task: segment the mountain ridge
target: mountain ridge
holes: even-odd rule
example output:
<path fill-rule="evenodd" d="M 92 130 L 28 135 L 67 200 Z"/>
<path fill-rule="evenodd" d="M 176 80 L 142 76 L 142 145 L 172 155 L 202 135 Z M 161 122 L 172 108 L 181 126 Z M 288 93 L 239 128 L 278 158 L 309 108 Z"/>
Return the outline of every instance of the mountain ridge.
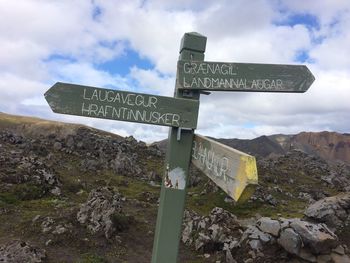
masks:
<path fill-rule="evenodd" d="M 81 124 L 61 122 L 59 121 L 48 120 L 36 117 L 29 116 L 25 116 L 9 114 L 0 111 L 0 129 L 10 129 L 15 132 L 19 135 L 36 136 L 47 136 L 51 134 L 56 134 L 54 135 L 62 138 L 67 136 L 76 134 L 79 128 L 83 128 L 120 139 L 122 136 L 102 130 L 94 128 Z"/>
<path fill-rule="evenodd" d="M 283 134 L 263 135 L 253 139 L 219 138 L 209 137 L 212 139 L 229 146 L 259 158 L 263 158 L 276 155 L 282 155 L 292 150 L 297 150 L 302 151 L 308 154 L 316 156 L 330 162 L 335 162 L 340 161 L 350 165 L 350 134 L 346 133 L 340 133 L 331 131 L 313 132 L 308 132 L 304 131 L 299 133 L 287 135 Z M 154 143 L 165 152 L 167 144 L 167 139 Z"/>
<path fill-rule="evenodd" d="M 252 155 L 258 158 L 262 158 L 270 156 L 286 154 L 289 150 L 300 150 L 307 153 L 321 158 L 327 161 L 333 162 L 340 161 L 350 165 L 350 133 L 340 133 L 332 131 L 311 132 L 303 131 L 296 134 L 282 134 L 264 135 L 251 139 L 225 138 L 217 138 L 211 137 L 212 139 L 234 148 Z M 0 112 L 0 120 L 1 118 L 0 128 L 10 128 L 20 135 L 25 135 L 46 136 L 51 133 L 57 136 L 65 137 L 70 134 L 75 134 L 77 130 L 81 127 L 88 129 L 95 130 L 99 133 L 121 139 L 122 137 L 116 134 L 79 124 L 74 124 L 48 120 L 34 117 L 14 115 Z M 166 151 L 167 139 L 152 143 L 156 145 L 164 152 Z"/>
<path fill-rule="evenodd" d="M 350 164 L 350 135 L 336 132 L 325 131 L 319 132 L 306 132 L 304 131 L 297 134 L 291 135 L 278 134 L 266 136 L 261 136 L 251 140 L 227 139 L 218 139 L 216 140 L 222 143 L 227 144 L 234 148 L 248 152 L 259 157 L 265 157 L 276 154 L 284 154 L 291 150 L 300 150 L 309 154 L 317 156 L 329 161 L 341 161 Z"/>

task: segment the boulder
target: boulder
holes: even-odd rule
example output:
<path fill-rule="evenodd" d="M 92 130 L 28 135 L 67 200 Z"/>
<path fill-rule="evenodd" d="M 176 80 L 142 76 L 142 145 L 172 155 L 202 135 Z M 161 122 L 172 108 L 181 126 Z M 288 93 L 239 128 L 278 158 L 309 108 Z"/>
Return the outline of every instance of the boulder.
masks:
<path fill-rule="evenodd" d="M 7 191 L 12 192 L 16 192 L 17 187 L 23 189 L 18 192 L 18 198 L 22 200 L 30 200 L 39 198 L 52 191 L 52 193 L 58 195 L 60 194 L 59 187 L 61 184 L 56 174 L 53 169 L 49 167 L 48 162 L 43 158 L 37 155 L 37 151 L 33 150 L 28 141 L 28 149 L 20 150 L 8 150 L 0 152 L 0 165 L 1 169 L 0 176 L 0 184 L 4 183 L 8 186 Z"/>
<path fill-rule="evenodd" d="M 98 160 L 93 159 L 89 158 L 90 159 L 83 159 L 81 162 L 80 166 L 82 170 L 83 171 L 87 171 L 94 172 L 100 169 L 101 167 L 101 165 Z"/>
<path fill-rule="evenodd" d="M 336 253 L 332 253 L 331 256 L 332 259 L 334 263 L 349 263 L 350 261 L 350 257 L 347 255 L 340 255 Z"/>
<path fill-rule="evenodd" d="M 344 193 L 331 197 L 327 197 L 316 202 L 310 205 L 304 212 L 305 216 L 318 222 L 322 222 L 327 224 L 332 230 L 341 230 L 345 225 L 349 224 L 350 220 L 350 193 Z"/>
<path fill-rule="evenodd" d="M 303 259 L 307 261 L 308 262 L 317 262 L 317 257 L 313 254 L 311 253 L 309 249 L 305 248 L 301 248 L 299 253 L 298 256 Z"/>
<path fill-rule="evenodd" d="M 68 230 L 65 226 L 61 225 L 57 225 L 53 231 L 52 233 L 58 235 L 60 235 L 66 233 Z"/>
<path fill-rule="evenodd" d="M 59 142 L 55 142 L 53 146 L 54 150 L 58 151 L 62 149 L 62 144 Z"/>
<path fill-rule="evenodd" d="M 136 158 L 133 156 L 128 156 L 124 154 L 120 153 L 118 153 L 116 157 L 110 161 L 110 167 L 118 174 L 120 174 L 130 176 L 134 176 L 134 177 L 139 175 L 142 173 L 142 169 L 140 168 L 136 162 Z"/>
<path fill-rule="evenodd" d="M 338 246 L 338 237 L 323 223 L 318 224 L 305 221 L 298 218 L 287 219 L 285 218 L 273 219 L 266 217 L 260 217 L 254 225 L 248 225 L 242 236 L 238 245 L 231 251 L 233 256 L 248 252 L 257 254 L 262 253 L 271 254 L 271 251 L 276 251 L 273 253 L 278 253 L 272 261 L 264 257 L 265 262 L 285 262 L 281 253 L 281 247 L 290 255 L 285 254 L 291 259 L 300 260 L 310 262 L 326 262 L 327 259 L 335 258 L 338 260 L 346 258 L 346 249 L 342 246 Z M 335 252 L 337 255 L 333 255 Z"/>
<path fill-rule="evenodd" d="M 41 226 L 42 233 L 47 233 L 51 231 L 55 222 L 53 218 L 49 217 L 47 217 L 42 221 Z"/>
<path fill-rule="evenodd" d="M 91 191 L 86 202 L 81 207 L 77 214 L 77 219 L 81 224 L 85 225 L 91 233 L 97 233 L 102 232 L 107 239 L 111 239 L 119 226 L 114 225 L 113 217 L 119 217 L 122 213 L 122 196 L 112 188 L 106 187 L 100 187 L 102 188 L 95 189 Z"/>
<path fill-rule="evenodd" d="M 282 246 L 285 250 L 292 254 L 298 255 L 299 254 L 302 243 L 300 237 L 294 230 L 290 228 L 285 228 L 287 229 L 283 229 L 280 236 L 277 240 L 277 243 Z"/>
<path fill-rule="evenodd" d="M 295 219 L 290 225 L 293 229 L 301 238 L 303 242 L 304 246 L 308 246 L 310 248 L 311 252 L 316 254 L 320 254 L 321 252 L 325 254 L 330 252 L 334 248 L 338 245 L 338 239 L 336 235 L 323 224 L 315 224 L 300 220 L 301 219 Z"/>
<path fill-rule="evenodd" d="M 276 237 L 279 236 L 279 232 L 281 228 L 281 225 L 279 221 L 278 220 L 274 220 L 270 218 L 266 217 L 263 217 L 259 219 L 256 224 L 258 228 L 262 231 L 270 234 Z"/>
<path fill-rule="evenodd" d="M 34 247 L 27 242 L 22 241 L 18 240 L 13 240 L 2 246 L 0 246 L 0 262 L 13 263 L 20 263 L 24 262 L 29 263 L 37 263 L 44 262 L 44 261 L 46 257 L 46 253 L 44 249 L 39 249 L 41 248 Z"/>
<path fill-rule="evenodd" d="M 74 145 L 74 138 L 72 136 L 68 136 L 66 140 L 66 143 L 67 147 L 73 147 Z"/>
<path fill-rule="evenodd" d="M 325 255 L 321 255 L 317 256 L 317 263 L 327 263 L 332 262 L 332 260 L 331 255 L 327 254 L 323 254 Z"/>
<path fill-rule="evenodd" d="M 242 228 L 238 222 L 236 216 L 221 208 L 217 207 L 212 210 L 208 216 L 200 216 L 192 211 L 185 211 L 182 236 L 182 242 L 189 246 L 194 246 L 195 250 L 200 250 L 204 253 L 219 251 L 230 249 L 237 245 L 242 232 Z"/>
<path fill-rule="evenodd" d="M 266 233 L 262 231 L 256 226 L 252 225 L 253 226 L 248 226 L 246 230 L 244 232 L 241 238 L 240 243 L 241 243 L 246 240 L 258 240 L 260 244 L 261 243 L 266 243 L 273 242 L 275 241 L 273 237 L 268 233 Z M 253 244 L 256 244 L 258 242 L 253 242 Z M 252 249 L 256 249 L 254 248 L 252 247 Z"/>

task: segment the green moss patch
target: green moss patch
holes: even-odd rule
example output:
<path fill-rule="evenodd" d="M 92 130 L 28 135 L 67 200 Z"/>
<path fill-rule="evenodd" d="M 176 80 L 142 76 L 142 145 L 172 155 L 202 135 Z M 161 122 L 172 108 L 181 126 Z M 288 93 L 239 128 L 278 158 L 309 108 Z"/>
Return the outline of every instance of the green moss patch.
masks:
<path fill-rule="evenodd" d="M 92 253 L 88 253 L 83 255 L 82 254 L 82 259 L 77 262 L 78 263 L 107 263 L 107 261 L 102 257 L 98 255 L 90 254 Z"/>

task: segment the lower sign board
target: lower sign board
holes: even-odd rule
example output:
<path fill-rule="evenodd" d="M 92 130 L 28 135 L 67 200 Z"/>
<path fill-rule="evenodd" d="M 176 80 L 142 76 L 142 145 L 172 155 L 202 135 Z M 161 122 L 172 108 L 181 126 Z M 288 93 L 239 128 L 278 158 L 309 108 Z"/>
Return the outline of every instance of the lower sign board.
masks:
<path fill-rule="evenodd" d="M 57 113 L 99 118 L 125 121 L 175 127 L 196 128 L 199 104 L 199 102 L 194 100 L 168 97 L 107 89 L 63 83 L 58 82 L 45 93 L 45 97 L 52 110 Z"/>
<path fill-rule="evenodd" d="M 193 164 L 213 181 L 217 185 L 236 201 L 238 201 L 245 189 L 249 185 L 256 185 L 258 182 L 258 177 L 255 157 L 249 155 L 217 142 L 200 135 L 195 135 L 193 143 L 192 158 L 191 160 Z"/>

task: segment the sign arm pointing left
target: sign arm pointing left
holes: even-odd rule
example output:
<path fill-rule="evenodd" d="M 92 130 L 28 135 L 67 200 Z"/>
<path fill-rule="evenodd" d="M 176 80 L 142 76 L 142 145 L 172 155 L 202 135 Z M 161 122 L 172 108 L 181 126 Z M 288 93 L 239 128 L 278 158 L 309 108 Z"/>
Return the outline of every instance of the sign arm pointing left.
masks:
<path fill-rule="evenodd" d="M 57 113 L 90 117 L 134 122 L 173 127 L 196 128 L 198 114 L 199 102 L 190 99 L 176 98 L 146 94 L 108 89 L 106 89 L 58 82 L 45 93 L 45 98 L 53 111 Z"/>

